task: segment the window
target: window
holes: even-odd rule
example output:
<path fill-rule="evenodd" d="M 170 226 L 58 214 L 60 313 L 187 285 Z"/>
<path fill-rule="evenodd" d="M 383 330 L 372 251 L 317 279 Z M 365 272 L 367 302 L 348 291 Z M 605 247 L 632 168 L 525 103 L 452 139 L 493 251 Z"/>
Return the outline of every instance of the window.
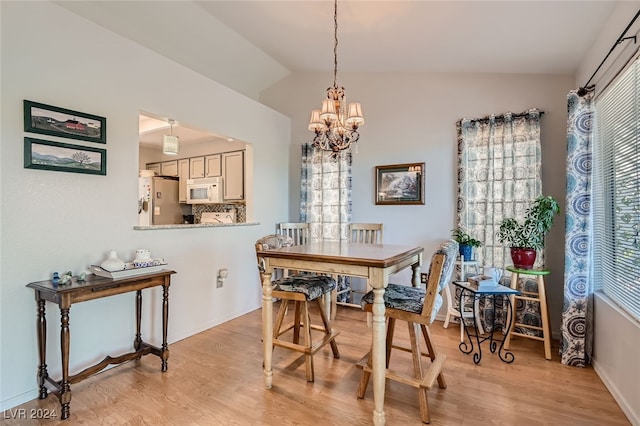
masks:
<path fill-rule="evenodd" d="M 632 62 L 595 101 L 594 166 L 593 201 L 594 223 L 594 273 L 595 285 L 639 321 L 640 319 L 640 65 L 637 56 Z"/>

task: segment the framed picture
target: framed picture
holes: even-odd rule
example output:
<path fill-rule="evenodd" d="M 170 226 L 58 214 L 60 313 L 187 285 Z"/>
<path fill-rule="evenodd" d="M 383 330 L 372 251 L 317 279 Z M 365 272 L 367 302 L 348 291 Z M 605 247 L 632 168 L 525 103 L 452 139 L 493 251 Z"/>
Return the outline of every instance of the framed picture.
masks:
<path fill-rule="evenodd" d="M 43 104 L 26 100 L 24 100 L 24 131 L 28 132 L 94 142 L 99 143 L 106 143 L 106 118 L 94 115 Z"/>
<path fill-rule="evenodd" d="M 376 166 L 376 183 L 375 187 L 376 195 L 376 199 L 375 204 L 380 205 L 424 204 L 424 179 L 425 163 L 409 163 L 404 164 Z"/>
<path fill-rule="evenodd" d="M 59 171 L 91 174 L 106 175 L 106 149 L 96 148 L 30 138 L 24 137 L 24 167 L 27 168 Z"/>

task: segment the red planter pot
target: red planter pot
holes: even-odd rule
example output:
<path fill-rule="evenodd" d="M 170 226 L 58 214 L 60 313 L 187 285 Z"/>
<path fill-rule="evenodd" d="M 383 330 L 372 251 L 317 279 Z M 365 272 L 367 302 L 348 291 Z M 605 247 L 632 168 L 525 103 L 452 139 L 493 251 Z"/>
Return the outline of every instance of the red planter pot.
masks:
<path fill-rule="evenodd" d="M 514 267 L 521 269 L 532 269 L 536 259 L 537 251 L 534 249 L 529 248 L 511 247 L 510 251 Z"/>

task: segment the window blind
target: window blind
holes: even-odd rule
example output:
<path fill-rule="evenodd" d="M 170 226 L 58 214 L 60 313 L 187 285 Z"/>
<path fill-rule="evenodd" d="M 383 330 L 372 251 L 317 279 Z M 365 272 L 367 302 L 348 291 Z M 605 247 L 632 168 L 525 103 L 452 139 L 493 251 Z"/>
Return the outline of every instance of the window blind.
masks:
<path fill-rule="evenodd" d="M 595 102 L 593 209 L 594 217 L 594 271 L 595 286 L 617 303 L 633 317 L 640 321 L 640 61 L 637 56 L 630 64 Z"/>

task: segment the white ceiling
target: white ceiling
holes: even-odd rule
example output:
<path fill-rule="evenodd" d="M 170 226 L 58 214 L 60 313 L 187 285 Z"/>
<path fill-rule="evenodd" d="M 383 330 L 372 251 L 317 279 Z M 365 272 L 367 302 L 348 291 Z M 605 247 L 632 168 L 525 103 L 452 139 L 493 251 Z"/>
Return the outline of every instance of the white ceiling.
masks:
<path fill-rule="evenodd" d="M 207 142 L 230 141 L 225 137 L 194 128 L 175 119 L 173 126 L 165 119 L 147 114 L 139 114 L 139 144 L 142 146 L 157 149 L 161 149 L 164 135 L 173 135 L 179 137 L 180 145 L 189 144 L 193 144 L 201 142 Z"/>
<path fill-rule="evenodd" d="M 383 1 L 339 0 L 338 5 L 338 72 L 465 72 L 573 74 L 586 51 L 591 46 L 617 2 L 613 1 L 546 0 L 460 1 L 389 0 Z M 117 33 L 241 92 L 257 98 L 256 94 L 290 72 L 302 71 L 333 72 L 333 0 L 247 1 L 243 0 L 175 1 L 154 1 L 55 1 L 60 5 Z"/>
<path fill-rule="evenodd" d="M 388 0 L 384 1 L 340 0 L 338 4 L 338 75 L 342 72 L 433 72 L 574 74 L 580 62 L 616 5 L 615 1 L 544 0 L 462 1 Z M 260 92 L 292 72 L 326 72 L 332 79 L 334 30 L 333 0 L 299 0 L 277 1 L 266 0 L 152 1 L 62 1 L 56 3 L 73 12 L 248 96 L 258 100 Z"/>

